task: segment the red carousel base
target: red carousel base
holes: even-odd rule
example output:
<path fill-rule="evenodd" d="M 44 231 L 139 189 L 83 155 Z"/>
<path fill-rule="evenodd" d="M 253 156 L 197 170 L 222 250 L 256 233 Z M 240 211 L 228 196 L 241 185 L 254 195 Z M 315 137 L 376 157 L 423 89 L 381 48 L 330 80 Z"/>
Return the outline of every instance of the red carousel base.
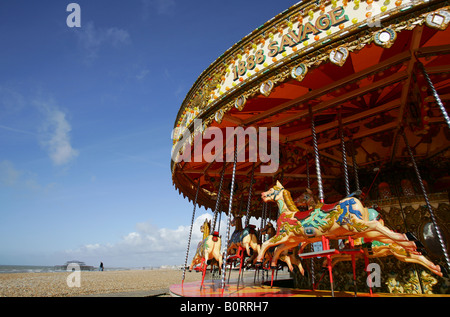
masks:
<path fill-rule="evenodd" d="M 278 274 L 278 279 L 272 288 L 270 285 L 270 273 L 268 283 L 266 278 L 264 283 L 259 280 L 253 282 L 254 278 L 249 276 L 238 284 L 237 279 L 231 280 L 226 285 L 224 290 L 222 290 L 220 279 L 205 279 L 203 286 L 201 288 L 201 281 L 172 285 L 170 288 L 170 294 L 175 297 L 332 297 L 331 290 L 318 290 L 296 289 L 288 287 L 276 286 L 286 284 L 282 282 L 290 276 L 287 273 L 283 272 Z M 400 296 L 405 297 L 428 297 L 443 296 L 441 295 L 405 294 L 375 293 L 371 294 L 364 292 L 358 292 L 356 297 L 396 297 Z M 351 291 L 334 291 L 334 297 L 353 297 L 356 295 Z"/>

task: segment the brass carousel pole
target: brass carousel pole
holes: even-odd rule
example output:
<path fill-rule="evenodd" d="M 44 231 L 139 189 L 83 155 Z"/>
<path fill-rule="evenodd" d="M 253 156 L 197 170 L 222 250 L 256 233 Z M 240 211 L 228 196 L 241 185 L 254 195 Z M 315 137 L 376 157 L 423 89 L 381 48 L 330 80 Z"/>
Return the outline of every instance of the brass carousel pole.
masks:
<path fill-rule="evenodd" d="M 350 189 L 348 171 L 347 157 L 346 150 L 344 134 L 344 131 L 342 125 L 342 118 L 341 109 L 339 109 L 338 114 L 338 118 L 339 130 L 341 142 L 342 159 L 343 163 L 345 185 L 346 195 L 347 198 L 350 194 Z"/>
<path fill-rule="evenodd" d="M 193 224 L 194 224 L 195 216 L 196 209 L 198 196 L 200 185 L 200 177 L 199 177 L 195 196 L 193 212 L 192 217 L 190 231 L 188 240 L 188 244 L 186 254 L 185 262 L 183 272 L 182 281 L 182 285 L 183 285 L 185 278 L 185 276 L 187 264 L 189 253 L 190 246 L 192 234 Z"/>
<path fill-rule="evenodd" d="M 448 127 L 450 128 L 450 118 L 446 110 L 444 105 L 441 100 L 429 76 L 425 69 L 424 65 L 419 61 L 417 62 L 422 72 L 431 91 L 441 111 L 441 112 L 444 117 Z"/>
<path fill-rule="evenodd" d="M 245 225 L 244 229 L 245 228 L 249 226 L 250 214 L 250 209 L 252 193 L 254 178 L 254 174 L 256 163 L 255 165 L 255 161 L 252 166 L 250 183 L 249 188 L 249 195 L 247 205 L 246 216 Z"/>
<path fill-rule="evenodd" d="M 410 157 L 420 186 L 429 212 L 435 229 L 438 237 L 438 239 L 442 249 L 448 269 L 450 269 L 450 262 L 449 258 L 443 238 L 441 231 L 437 223 L 437 219 L 429 201 L 424 184 L 414 157 L 413 153 L 411 149 L 405 133 L 402 128 L 401 132 Z"/>
<path fill-rule="evenodd" d="M 320 163 L 319 153 L 318 148 L 317 137 L 315 127 L 314 119 L 311 105 L 309 105 L 309 111 L 311 123 L 311 127 L 313 144 L 314 155 L 315 159 L 316 169 L 317 178 L 319 194 L 319 199 L 321 203 L 324 203 L 324 196 L 322 180 L 321 174 Z"/>
<path fill-rule="evenodd" d="M 216 202 L 214 214 L 213 226 L 212 224 L 213 231 L 215 231 L 216 222 L 217 218 L 217 215 L 219 211 L 220 202 L 221 198 L 222 188 L 224 176 L 224 174 L 226 167 L 227 164 L 226 161 L 224 161 L 223 166 L 221 173 L 220 180 Z"/>
<path fill-rule="evenodd" d="M 310 258 L 311 277 L 311 283 L 312 289 L 314 288 L 315 280 L 315 273 L 314 262 L 314 258 Z M 309 159 L 307 154 L 306 160 L 306 164 L 307 182 L 307 188 L 311 189 L 310 178 L 310 174 Z M 314 252 L 314 248 L 313 244 L 310 244 L 310 252 Z"/>
<path fill-rule="evenodd" d="M 237 160 L 237 139 L 236 141 L 236 145 L 234 145 L 234 140 L 235 136 L 233 136 L 234 159 L 232 174 L 232 180 L 230 190 L 230 196 L 228 212 L 227 219 L 227 230 L 225 240 L 225 245 L 224 243 L 225 249 L 223 258 L 222 269 L 222 285 L 221 283 L 222 289 L 222 297 L 225 287 L 225 275 L 227 254 L 227 250 L 230 233 L 230 223 L 232 207 L 233 200 L 233 196 L 235 181 L 236 170 Z"/>
<path fill-rule="evenodd" d="M 356 160 L 356 150 L 354 144 L 353 137 L 349 140 L 351 140 L 352 156 L 353 165 L 356 188 L 356 191 L 359 191 L 360 189 L 359 179 L 358 174 L 358 166 Z"/>

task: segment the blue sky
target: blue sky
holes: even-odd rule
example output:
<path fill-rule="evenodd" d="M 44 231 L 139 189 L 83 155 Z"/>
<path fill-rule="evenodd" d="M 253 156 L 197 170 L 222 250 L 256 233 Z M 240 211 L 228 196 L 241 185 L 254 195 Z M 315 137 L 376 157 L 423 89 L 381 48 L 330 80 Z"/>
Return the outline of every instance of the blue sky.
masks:
<path fill-rule="evenodd" d="M 96 0 L 76 1 L 81 9 L 81 28 L 69 28 L 66 23 L 68 4 L 75 1 L 47 0 L 34 1 L 2 0 L 0 7 L 0 264 L 56 265 L 75 258 L 96 266 L 101 260 L 108 266 L 140 267 L 183 263 L 193 205 L 172 187 L 170 167 L 171 133 L 176 114 L 187 92 L 202 71 L 234 43 L 277 14 L 292 6 L 296 1 L 137 0 L 127 1 Z M 197 225 L 204 219 L 205 209 L 199 209 Z"/>

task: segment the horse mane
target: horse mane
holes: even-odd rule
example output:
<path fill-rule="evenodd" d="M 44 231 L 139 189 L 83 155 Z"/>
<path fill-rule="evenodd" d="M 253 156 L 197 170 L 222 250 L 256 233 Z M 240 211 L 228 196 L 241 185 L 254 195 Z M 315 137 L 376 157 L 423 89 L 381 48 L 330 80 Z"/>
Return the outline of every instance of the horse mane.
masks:
<path fill-rule="evenodd" d="M 211 227 L 210 220 L 209 222 L 206 218 L 205 221 L 203 225 L 204 226 L 203 239 L 204 239 L 208 236 L 209 236 L 211 230 L 210 225 Z"/>
<path fill-rule="evenodd" d="M 283 194 L 284 202 L 286 203 L 289 210 L 292 211 L 298 212 L 299 211 L 295 204 L 289 191 L 285 189 L 283 190 Z"/>

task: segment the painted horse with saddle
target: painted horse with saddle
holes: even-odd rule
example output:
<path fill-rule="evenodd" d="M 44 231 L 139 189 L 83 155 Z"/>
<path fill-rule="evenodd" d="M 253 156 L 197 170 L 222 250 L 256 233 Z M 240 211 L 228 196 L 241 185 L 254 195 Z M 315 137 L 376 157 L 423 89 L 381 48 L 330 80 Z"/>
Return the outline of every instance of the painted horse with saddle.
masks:
<path fill-rule="evenodd" d="M 289 191 L 277 181 L 276 185 L 260 195 L 265 203 L 271 201 L 278 203 L 279 215 L 277 221 L 277 233 L 263 244 L 257 258 L 257 263 L 262 263 L 264 255 L 269 248 L 276 247 L 271 265 L 275 265 L 281 253 L 297 246 L 301 243 L 310 243 L 321 241 L 323 236 L 329 239 L 345 239 L 350 236 L 355 239 L 363 238 L 367 241 L 378 241 L 389 245 L 393 244 L 402 248 L 407 255 L 402 261 L 416 256 L 421 257 L 421 253 L 417 250 L 418 242 L 412 235 L 394 232 L 385 226 L 383 222 L 370 216 L 369 210 L 362 205 L 361 201 L 355 197 L 347 197 L 333 204 L 326 205 L 317 201 L 309 189 L 297 200 L 297 204 L 304 206 L 306 210 L 300 211 L 294 202 Z M 442 277 L 440 266 L 432 264 L 434 269 L 432 271 Z"/>

